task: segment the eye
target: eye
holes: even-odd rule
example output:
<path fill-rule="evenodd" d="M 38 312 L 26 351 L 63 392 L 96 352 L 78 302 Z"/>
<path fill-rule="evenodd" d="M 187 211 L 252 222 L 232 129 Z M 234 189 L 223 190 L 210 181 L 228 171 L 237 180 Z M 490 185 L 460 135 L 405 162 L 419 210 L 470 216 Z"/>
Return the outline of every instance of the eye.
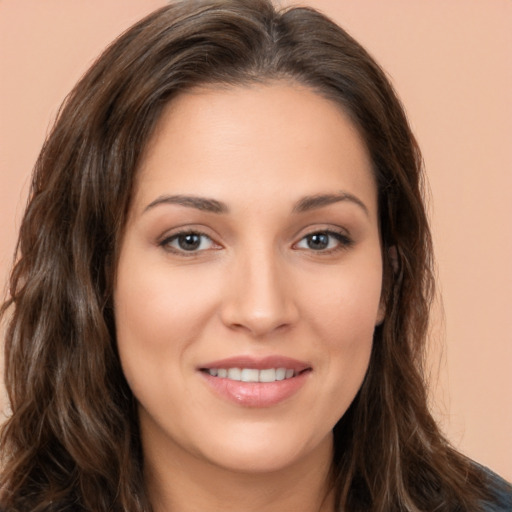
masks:
<path fill-rule="evenodd" d="M 327 231 L 320 231 L 311 233 L 302 238 L 296 245 L 297 248 L 302 249 L 307 249 L 315 251 L 325 251 L 327 252 L 348 247 L 352 244 L 352 240 L 345 235 L 334 231 L 325 230 Z"/>
<path fill-rule="evenodd" d="M 191 231 L 177 233 L 165 239 L 159 244 L 167 250 L 175 252 L 184 252 L 193 253 L 214 248 L 216 245 L 210 237 L 203 233 Z"/>

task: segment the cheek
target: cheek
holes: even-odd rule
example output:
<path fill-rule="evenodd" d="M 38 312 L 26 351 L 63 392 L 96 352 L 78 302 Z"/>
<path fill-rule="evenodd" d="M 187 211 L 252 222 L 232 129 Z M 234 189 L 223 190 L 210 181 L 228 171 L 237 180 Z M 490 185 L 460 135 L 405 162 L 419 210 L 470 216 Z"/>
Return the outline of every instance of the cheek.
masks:
<path fill-rule="evenodd" d="M 311 330 L 310 339 L 316 339 L 318 352 L 327 355 L 319 363 L 322 375 L 326 376 L 325 386 L 326 396 L 325 407 L 330 408 L 331 421 L 335 423 L 345 412 L 359 390 L 367 370 L 372 349 L 375 326 L 379 319 L 379 310 L 381 287 L 381 272 L 379 262 L 360 269 L 341 269 L 323 282 L 319 279 L 315 288 L 310 287 L 307 314 L 307 319 Z"/>
<path fill-rule="evenodd" d="M 119 269 L 115 295 L 115 309 L 117 344 L 123 370 L 132 390 L 136 396 L 145 394 L 143 388 L 150 386 L 151 382 L 168 382 L 171 372 L 179 382 L 181 372 L 186 365 L 189 350 L 200 335 L 201 328 L 210 316 L 213 307 L 212 286 L 208 286 L 199 275 L 192 279 L 184 273 L 174 273 L 157 265 L 145 265 L 133 270 L 121 261 Z"/>
<path fill-rule="evenodd" d="M 177 337 L 178 331 L 185 331 L 190 333 L 184 339 L 193 337 L 194 333 L 188 331 L 199 326 L 198 320 L 208 315 L 212 307 L 215 298 L 213 294 L 214 288 L 200 272 L 174 272 L 162 265 L 149 265 L 145 268 L 140 268 L 132 272 L 121 267 L 120 278 L 116 286 L 115 307 L 118 330 L 130 332 L 132 336 L 142 339 L 149 345 L 156 345 L 160 343 L 170 346 L 169 340 Z"/>
<path fill-rule="evenodd" d="M 376 257 L 364 264 L 342 266 L 324 275 L 317 274 L 315 286 L 308 286 L 302 295 L 307 300 L 309 312 L 312 320 L 317 319 L 315 323 L 331 340 L 351 340 L 356 343 L 360 340 L 364 340 L 373 334 L 374 328 L 380 319 L 380 310 L 382 279 L 382 270 L 380 259 Z"/>

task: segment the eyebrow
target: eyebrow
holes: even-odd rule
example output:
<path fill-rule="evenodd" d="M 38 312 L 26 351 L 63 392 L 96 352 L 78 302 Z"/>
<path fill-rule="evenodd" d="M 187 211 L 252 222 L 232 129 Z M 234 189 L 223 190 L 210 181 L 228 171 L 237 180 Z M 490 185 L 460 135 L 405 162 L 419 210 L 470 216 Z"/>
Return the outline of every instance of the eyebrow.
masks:
<path fill-rule="evenodd" d="M 145 212 L 159 205 L 166 204 L 174 204 L 199 210 L 219 214 L 224 214 L 229 213 L 229 207 L 224 203 L 215 199 L 186 195 L 161 195 L 144 208 Z M 357 205 L 364 211 L 367 216 L 369 215 L 368 209 L 364 203 L 354 195 L 347 192 L 343 192 L 335 194 L 321 194 L 303 197 L 293 206 L 292 213 L 301 213 L 320 208 L 339 202 L 347 201 Z"/>
<path fill-rule="evenodd" d="M 357 197 L 347 192 L 341 192 L 336 194 L 322 194 L 310 196 L 307 196 L 299 200 L 293 207 L 293 212 L 300 213 L 324 207 L 335 203 L 347 201 L 357 205 L 364 211 L 367 216 L 369 216 L 369 212 L 367 206 Z"/>
<path fill-rule="evenodd" d="M 203 211 L 220 214 L 228 213 L 229 209 L 226 204 L 214 199 L 184 195 L 163 195 L 151 202 L 144 210 L 145 212 L 161 204 L 174 204 L 197 209 Z"/>

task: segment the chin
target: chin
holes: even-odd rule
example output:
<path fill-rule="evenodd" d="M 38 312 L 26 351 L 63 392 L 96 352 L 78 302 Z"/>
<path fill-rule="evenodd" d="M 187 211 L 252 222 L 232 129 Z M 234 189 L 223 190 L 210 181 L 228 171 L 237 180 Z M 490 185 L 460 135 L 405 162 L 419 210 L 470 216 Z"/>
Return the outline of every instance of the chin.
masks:
<path fill-rule="evenodd" d="M 265 474 L 281 472 L 294 466 L 302 457 L 296 453 L 277 453 L 275 449 L 271 451 L 261 451 L 257 453 L 225 453 L 221 456 L 212 457 L 211 462 L 215 465 L 222 468 L 227 471 L 240 474 Z"/>
<path fill-rule="evenodd" d="M 306 459 L 319 456 L 319 452 L 332 453 L 332 431 L 328 433 L 323 439 L 309 439 L 304 436 L 290 436 L 288 431 L 285 435 L 277 436 L 268 431 L 256 434 L 253 429 L 248 429 L 241 439 L 236 436 L 225 438 L 230 440 L 229 444 L 223 443 L 207 448 L 202 455 L 215 465 L 236 473 L 272 473 L 282 471 L 290 468 Z"/>

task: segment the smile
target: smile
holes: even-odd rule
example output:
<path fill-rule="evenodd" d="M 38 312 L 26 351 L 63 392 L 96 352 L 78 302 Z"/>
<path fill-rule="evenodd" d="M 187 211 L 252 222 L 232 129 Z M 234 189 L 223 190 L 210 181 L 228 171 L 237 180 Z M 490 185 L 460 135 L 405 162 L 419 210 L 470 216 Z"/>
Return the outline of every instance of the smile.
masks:
<path fill-rule="evenodd" d="M 251 383 L 267 383 L 284 380 L 296 376 L 296 372 L 294 369 L 281 367 L 277 368 L 256 369 L 254 368 L 211 368 L 206 371 L 212 376 L 220 378 L 225 378 L 230 380 Z"/>
<path fill-rule="evenodd" d="M 299 392 L 309 379 L 313 369 L 310 363 L 283 356 L 273 356 L 263 357 L 237 356 L 211 362 L 197 367 L 209 389 L 217 396 L 237 406 L 253 408 L 265 408 L 275 406 L 291 398 Z"/>

